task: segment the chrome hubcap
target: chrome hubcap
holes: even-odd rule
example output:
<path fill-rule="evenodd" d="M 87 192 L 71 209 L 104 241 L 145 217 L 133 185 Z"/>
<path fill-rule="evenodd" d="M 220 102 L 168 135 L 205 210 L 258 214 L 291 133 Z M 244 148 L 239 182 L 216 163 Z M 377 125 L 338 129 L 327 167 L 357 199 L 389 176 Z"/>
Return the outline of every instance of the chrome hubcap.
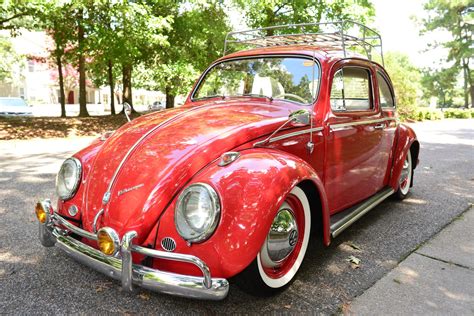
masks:
<path fill-rule="evenodd" d="M 403 194 L 407 193 L 409 189 L 409 183 L 411 175 L 412 170 L 411 169 L 411 157 L 409 152 L 404 162 L 399 182 L 399 187 Z"/>
<path fill-rule="evenodd" d="M 293 252 L 298 240 L 298 230 L 294 214 L 290 208 L 282 208 L 275 217 L 263 248 L 262 251 L 267 253 L 262 257 L 266 259 L 262 262 L 264 266 L 274 268 L 280 266 L 289 255 Z"/>

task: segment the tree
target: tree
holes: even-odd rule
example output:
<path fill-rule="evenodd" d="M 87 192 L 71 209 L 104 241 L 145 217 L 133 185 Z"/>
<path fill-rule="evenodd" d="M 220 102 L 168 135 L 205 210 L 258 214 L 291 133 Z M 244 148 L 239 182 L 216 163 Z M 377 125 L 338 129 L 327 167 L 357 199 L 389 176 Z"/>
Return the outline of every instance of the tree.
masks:
<path fill-rule="evenodd" d="M 276 0 L 263 0 L 259 1 L 245 0 L 235 0 L 236 4 L 244 11 L 249 26 L 256 28 L 278 25 L 290 24 L 307 23 L 312 22 L 317 23 L 324 20 L 329 21 L 348 20 L 348 19 L 365 23 L 371 19 L 375 13 L 374 8 L 370 0 L 355 0 L 351 1 L 343 0 L 324 0 L 316 1 L 296 0 L 292 1 Z M 274 35 L 274 30 L 270 29 L 266 33 L 267 36 Z"/>
<path fill-rule="evenodd" d="M 148 71 L 144 72 L 141 77 L 146 79 L 140 81 L 147 83 L 146 87 L 163 91 L 166 96 L 166 108 L 173 108 L 176 95 L 188 92 L 195 78 L 214 60 L 222 54 L 225 34 L 230 30 L 226 17 L 225 8 L 220 2 L 200 1 L 196 0 L 187 2 L 171 1 L 160 1 L 153 6 L 153 13 L 158 14 L 164 12 L 173 17 L 171 26 L 165 34 L 172 45 L 163 50 L 147 65 Z"/>
<path fill-rule="evenodd" d="M 65 4 L 60 1 L 49 1 L 36 8 L 37 12 L 35 16 L 36 25 L 35 26 L 46 31 L 51 37 L 54 44 L 50 51 L 53 63 L 56 65 L 58 74 L 59 94 L 59 98 L 61 110 L 61 117 L 66 117 L 65 98 L 64 69 L 64 64 L 67 51 L 71 46 L 71 43 L 74 39 L 74 23 L 70 16 L 72 12 L 72 6 L 69 4 Z"/>
<path fill-rule="evenodd" d="M 115 58 L 120 61 L 122 70 L 122 84 L 123 88 L 122 99 L 131 105 L 133 111 L 132 82 L 133 68 L 142 62 L 155 59 L 155 56 L 169 44 L 167 37 L 162 33 L 169 28 L 173 17 L 164 12 L 157 12 L 157 14 L 152 14 L 152 5 L 139 1 L 136 2 L 119 2 L 116 6 L 114 12 L 116 12 L 112 29 L 115 34 L 115 43 L 120 43 L 114 54 Z"/>
<path fill-rule="evenodd" d="M 20 71 L 19 71 L 22 67 L 22 61 L 21 57 L 15 51 L 11 42 L 9 38 L 0 35 L 0 82 L 7 82 L 14 83 L 18 81 L 20 75 Z"/>
<path fill-rule="evenodd" d="M 453 61 L 453 66 L 444 71 L 450 72 L 456 70 L 460 72 L 462 71 L 464 87 L 464 102 L 466 107 L 474 106 L 474 86 L 472 78 L 472 71 L 470 68 L 470 63 L 474 54 L 474 47 L 472 44 L 472 38 L 474 30 L 474 22 L 472 0 L 430 0 L 425 3 L 424 7 L 428 14 L 428 18 L 423 20 L 424 28 L 421 33 L 430 32 L 436 30 L 445 30 L 451 33 L 452 40 L 439 44 L 449 50 L 447 61 Z M 470 97 L 471 103 L 468 102 Z"/>
<path fill-rule="evenodd" d="M 427 100 L 433 96 L 438 98 L 438 104 L 444 107 L 453 105 L 453 99 L 456 95 L 458 91 L 456 85 L 457 77 L 459 73 L 458 69 L 451 67 L 452 68 L 432 69 L 427 69 L 423 70 L 422 75 L 421 83 L 422 85 L 424 98 Z"/>
<path fill-rule="evenodd" d="M 418 105 L 419 91 L 421 91 L 421 76 L 419 71 L 411 62 L 406 54 L 395 52 L 389 52 L 384 55 L 385 63 L 385 67 L 391 78 L 394 87 L 397 105 L 397 110 L 400 116 L 404 118 L 411 117 L 413 116 Z"/>
<path fill-rule="evenodd" d="M 0 2 L 0 30 L 10 30 L 14 35 L 20 27 L 24 26 L 24 21 L 26 17 L 33 15 L 37 12 L 37 7 L 40 2 L 34 0 L 32 1 L 10 0 Z"/>

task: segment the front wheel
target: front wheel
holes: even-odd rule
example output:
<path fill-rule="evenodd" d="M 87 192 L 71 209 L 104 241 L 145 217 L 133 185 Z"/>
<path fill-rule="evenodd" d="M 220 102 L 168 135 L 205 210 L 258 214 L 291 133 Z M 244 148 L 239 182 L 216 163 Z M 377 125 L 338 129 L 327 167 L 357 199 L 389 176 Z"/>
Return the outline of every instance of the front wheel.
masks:
<path fill-rule="evenodd" d="M 395 195 L 399 200 L 403 200 L 404 199 L 408 196 L 411 185 L 413 170 L 411 152 L 412 151 L 408 150 L 402 169 L 402 170 L 399 181 L 399 187 Z"/>
<path fill-rule="evenodd" d="M 273 295 L 287 287 L 293 280 L 303 261 L 308 245 L 311 227 L 311 216 L 309 202 L 303 190 L 296 186 L 288 195 L 276 213 L 274 219 L 267 236 L 257 256 L 251 264 L 235 278 L 239 286 L 251 294 L 258 296 L 269 296 Z"/>

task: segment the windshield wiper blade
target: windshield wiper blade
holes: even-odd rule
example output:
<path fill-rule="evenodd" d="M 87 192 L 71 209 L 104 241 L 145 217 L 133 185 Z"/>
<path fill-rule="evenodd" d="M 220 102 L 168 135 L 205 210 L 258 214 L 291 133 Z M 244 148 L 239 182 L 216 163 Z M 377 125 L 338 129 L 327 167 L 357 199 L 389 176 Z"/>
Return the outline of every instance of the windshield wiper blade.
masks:
<path fill-rule="evenodd" d="M 218 97 L 222 99 L 224 99 L 227 97 L 224 95 L 212 95 L 210 96 L 206 96 L 195 99 L 196 100 L 203 100 L 212 98 L 216 98 Z"/>
<path fill-rule="evenodd" d="M 261 94 L 247 93 L 239 95 L 241 96 L 245 96 L 256 97 L 261 97 L 266 98 L 270 101 L 273 101 L 273 97 Z"/>

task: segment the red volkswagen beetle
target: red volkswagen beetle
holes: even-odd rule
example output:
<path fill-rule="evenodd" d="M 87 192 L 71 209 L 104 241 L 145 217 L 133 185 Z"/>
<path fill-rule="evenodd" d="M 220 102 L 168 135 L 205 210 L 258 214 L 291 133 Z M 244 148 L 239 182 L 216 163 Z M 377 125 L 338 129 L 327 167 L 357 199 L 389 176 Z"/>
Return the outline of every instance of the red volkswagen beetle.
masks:
<path fill-rule="evenodd" d="M 160 292 L 202 299 L 223 299 L 229 291 L 228 278 L 234 278 L 242 288 L 257 295 L 270 295 L 287 287 L 295 277 L 304 259 L 310 238 L 321 237 L 325 245 L 363 215 L 389 196 L 405 199 L 413 183 L 413 172 L 418 162 L 419 144 L 412 129 L 399 123 L 396 112 L 396 101 L 389 76 L 380 64 L 348 51 L 349 47 L 369 40 L 346 35 L 342 26 L 340 32 L 239 38 L 233 41 L 229 38 L 252 34 L 256 30 L 229 34 L 228 43 L 253 44 L 259 47 L 227 55 L 214 63 L 200 76 L 183 107 L 144 115 L 126 124 L 110 135 L 105 135 L 64 162 L 57 177 L 58 206 L 54 209 L 49 199 L 37 203 L 36 212 L 39 221 L 41 243 L 47 247 L 56 246 L 77 260 L 121 282 L 124 289 L 131 290 L 136 286 Z"/>

